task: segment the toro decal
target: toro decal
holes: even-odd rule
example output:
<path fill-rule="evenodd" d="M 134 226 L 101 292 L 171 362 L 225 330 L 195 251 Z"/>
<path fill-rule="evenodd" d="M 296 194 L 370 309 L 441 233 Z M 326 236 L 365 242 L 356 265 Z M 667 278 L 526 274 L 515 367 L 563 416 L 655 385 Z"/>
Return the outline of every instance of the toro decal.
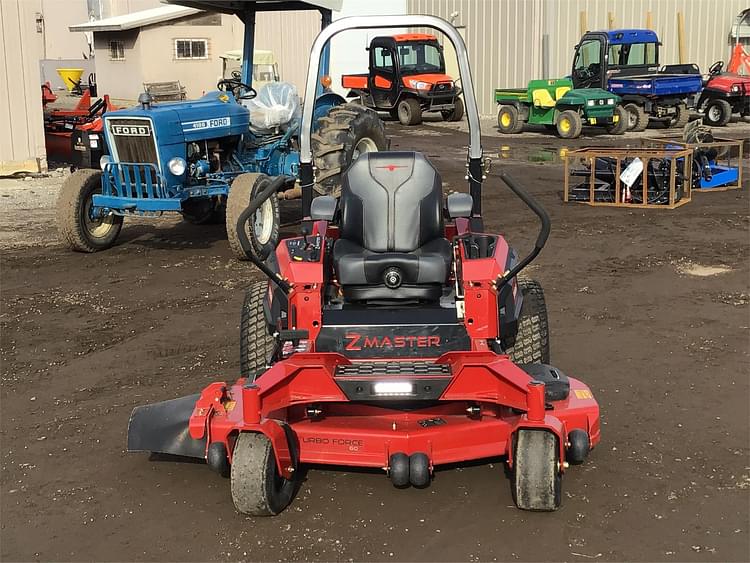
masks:
<path fill-rule="evenodd" d="M 367 348 L 382 348 L 391 349 L 414 348 L 428 348 L 441 346 L 441 337 L 437 335 L 426 336 L 422 335 L 394 336 L 364 336 L 358 333 L 351 332 L 344 335 L 346 341 L 345 350 L 350 351 L 360 351 Z"/>
<path fill-rule="evenodd" d="M 231 124 L 231 117 L 222 117 L 220 118 L 208 119 L 181 123 L 183 131 L 189 131 L 209 129 L 224 127 L 229 127 Z"/>

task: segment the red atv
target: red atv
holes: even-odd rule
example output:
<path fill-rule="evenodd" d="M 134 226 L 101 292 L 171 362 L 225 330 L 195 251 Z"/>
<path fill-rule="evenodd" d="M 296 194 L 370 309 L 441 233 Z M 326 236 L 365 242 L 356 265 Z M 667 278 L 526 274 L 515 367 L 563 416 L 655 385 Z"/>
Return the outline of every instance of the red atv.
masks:
<path fill-rule="evenodd" d="M 445 121 L 460 121 L 464 114 L 464 104 L 459 96 L 461 91 L 451 77 L 445 74 L 445 64 L 442 47 L 433 35 L 411 33 L 377 37 L 372 40 L 369 49 L 369 74 L 342 75 L 342 86 L 350 90 L 348 97 L 359 97 L 362 104 L 378 111 L 387 111 L 404 125 L 415 125 L 421 123 L 423 112 L 440 112 Z"/>
<path fill-rule="evenodd" d="M 704 86 L 695 108 L 703 112 L 703 123 L 712 126 L 724 126 L 730 121 L 732 114 L 739 114 L 746 120 L 750 119 L 750 77 L 727 73 L 722 73 L 724 62 L 719 60 L 709 68 L 709 77 Z"/>
<path fill-rule="evenodd" d="M 257 196 L 239 218 L 238 233 L 249 258 L 270 280 L 251 284 L 243 306 L 241 332 L 241 376 L 235 383 L 215 382 L 196 395 L 136 408 L 129 423 L 128 449 L 202 458 L 221 475 L 231 476 L 232 501 L 241 513 L 274 516 L 291 503 L 307 464 L 362 467 L 385 471 L 396 487 L 427 487 L 436 466 L 504 456 L 512 475 L 512 494 L 520 509 L 554 511 L 561 503 L 561 478 L 570 463 L 581 463 L 600 439 L 599 407 L 587 385 L 549 364 L 547 311 L 539 283 L 517 276 L 542 250 L 551 226 L 546 212 L 505 173 L 498 176 L 540 218 L 542 225 L 534 250 L 522 260 L 501 235 L 483 232 L 481 210 L 483 171 L 479 121 L 465 45 L 458 31 L 442 19 L 428 16 L 379 16 L 343 18 L 323 29 L 312 48 L 305 100 L 314 96 L 321 52 L 330 39 L 346 29 L 420 26 L 440 30 L 454 43 L 465 88 L 470 132 L 467 193 L 453 194 L 444 201 L 440 174 L 423 155 L 413 152 L 363 153 L 344 174 L 340 199 L 312 194 L 314 175 L 310 140 L 313 106 L 305 104 L 300 132 L 303 229 L 301 236 L 285 239 L 264 263 L 254 255 L 245 228 L 262 204 L 286 179 L 280 176 Z"/>

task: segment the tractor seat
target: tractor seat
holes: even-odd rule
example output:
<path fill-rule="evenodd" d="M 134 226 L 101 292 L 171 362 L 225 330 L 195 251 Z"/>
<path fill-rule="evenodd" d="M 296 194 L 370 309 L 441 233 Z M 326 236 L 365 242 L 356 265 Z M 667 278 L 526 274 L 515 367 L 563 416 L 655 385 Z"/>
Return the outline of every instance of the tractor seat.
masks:
<path fill-rule="evenodd" d="M 444 238 L 442 181 L 438 172 L 422 154 L 414 152 L 372 152 L 362 154 L 343 176 L 340 204 L 340 235 L 333 248 L 333 265 L 346 301 L 434 301 L 440 298 L 449 273 L 452 260 L 452 245 Z"/>
<path fill-rule="evenodd" d="M 534 106 L 542 108 L 550 108 L 554 107 L 556 102 L 552 97 L 549 91 L 545 88 L 540 88 L 532 91 L 532 98 Z"/>

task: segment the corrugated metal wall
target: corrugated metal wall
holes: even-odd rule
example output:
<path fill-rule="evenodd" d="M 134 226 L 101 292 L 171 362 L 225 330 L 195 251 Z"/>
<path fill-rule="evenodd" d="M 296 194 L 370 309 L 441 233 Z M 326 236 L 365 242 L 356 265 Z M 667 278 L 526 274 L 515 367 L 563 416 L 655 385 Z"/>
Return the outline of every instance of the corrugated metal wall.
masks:
<path fill-rule="evenodd" d="M 436 15 L 449 20 L 452 13 L 459 12 L 454 24 L 465 26 L 463 32 L 469 52 L 480 111 L 483 115 L 495 114 L 493 95 L 495 87 L 524 87 L 529 79 L 545 77 L 545 70 L 550 77 L 569 75 L 574 47 L 581 35 L 580 24 L 583 11 L 589 29 L 607 29 L 611 13 L 613 27 L 646 27 L 646 13 L 650 11 L 653 25 L 663 43 L 661 58 L 662 63 L 675 63 L 679 62 L 678 51 L 677 12 L 683 12 L 685 19 L 686 62 L 697 63 L 703 71 L 716 60 L 728 60 L 730 52 L 729 34 L 735 17 L 748 6 L 748 0 L 407 0 L 407 12 Z M 548 41 L 546 61 L 543 47 L 545 34 Z"/>
<path fill-rule="evenodd" d="M 0 175 L 22 171 L 39 172 L 47 169 L 40 87 L 39 61 L 42 51 L 41 35 L 36 32 L 35 13 L 41 11 L 41 3 L 37 0 L 1 0 L 0 5 L 0 67 L 3 71 L 5 79 L 0 82 Z"/>

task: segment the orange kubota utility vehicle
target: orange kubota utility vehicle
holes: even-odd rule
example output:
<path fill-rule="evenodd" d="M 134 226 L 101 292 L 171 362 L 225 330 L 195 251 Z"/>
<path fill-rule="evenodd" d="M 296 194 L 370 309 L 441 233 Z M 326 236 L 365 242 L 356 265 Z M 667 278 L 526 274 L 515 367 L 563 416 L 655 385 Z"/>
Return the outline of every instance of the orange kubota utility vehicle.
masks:
<path fill-rule="evenodd" d="M 445 61 L 442 47 L 433 35 L 416 33 L 374 37 L 369 48 L 369 74 L 342 75 L 342 86 L 350 90 L 348 97 L 359 97 L 362 104 L 378 111 L 387 111 L 404 125 L 415 125 L 421 123 L 423 112 L 440 112 L 445 121 L 460 121 L 464 114 L 464 105 L 460 97 L 461 91 L 454 80 L 445 73 Z"/>

